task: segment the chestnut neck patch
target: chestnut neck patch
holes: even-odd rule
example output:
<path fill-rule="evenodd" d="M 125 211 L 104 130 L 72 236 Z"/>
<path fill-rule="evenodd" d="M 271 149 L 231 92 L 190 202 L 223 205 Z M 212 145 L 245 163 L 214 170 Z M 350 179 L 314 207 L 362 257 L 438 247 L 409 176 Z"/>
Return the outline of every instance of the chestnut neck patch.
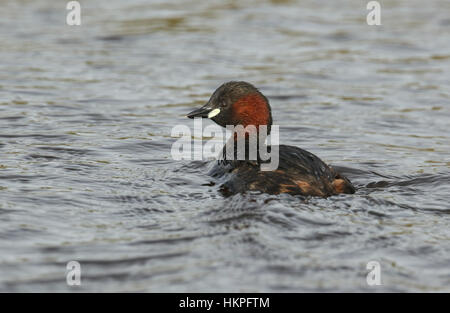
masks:
<path fill-rule="evenodd" d="M 270 130 L 270 126 L 272 122 L 270 108 L 266 100 L 263 96 L 258 93 L 252 93 L 238 99 L 232 106 L 232 118 L 235 125 L 241 125 L 245 127 L 250 125 L 254 125 L 258 130 L 260 125 L 267 125 L 269 132 Z"/>

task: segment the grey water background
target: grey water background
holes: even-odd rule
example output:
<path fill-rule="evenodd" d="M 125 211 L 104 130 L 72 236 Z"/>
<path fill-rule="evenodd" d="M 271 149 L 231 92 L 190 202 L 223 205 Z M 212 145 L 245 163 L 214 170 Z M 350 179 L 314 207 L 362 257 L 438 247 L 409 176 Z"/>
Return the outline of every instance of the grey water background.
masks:
<path fill-rule="evenodd" d="M 450 2 L 446 0 L 420 1 L 381 1 L 381 26 L 366 25 L 366 1 L 210 1 L 117 1 L 81 1 L 82 26 L 66 26 L 66 1 L 0 1 L 0 7 L 0 291 L 54 291 L 272 292 L 332 291 L 450 291 L 450 134 Z M 287 195 L 238 195 L 224 199 L 207 174 L 207 161 L 174 161 L 170 155 L 172 127 L 183 123 L 193 129 L 193 122 L 183 115 L 206 101 L 217 86 L 228 80 L 246 80 L 258 86 L 271 102 L 275 124 L 280 125 L 280 143 L 299 146 L 316 154 L 326 162 L 342 168 L 359 189 L 355 195 L 303 199 Z M 71 287 L 66 284 L 66 263 L 73 260 L 81 263 L 81 286 Z M 372 260 L 380 262 L 382 286 L 368 286 L 366 263 Z"/>

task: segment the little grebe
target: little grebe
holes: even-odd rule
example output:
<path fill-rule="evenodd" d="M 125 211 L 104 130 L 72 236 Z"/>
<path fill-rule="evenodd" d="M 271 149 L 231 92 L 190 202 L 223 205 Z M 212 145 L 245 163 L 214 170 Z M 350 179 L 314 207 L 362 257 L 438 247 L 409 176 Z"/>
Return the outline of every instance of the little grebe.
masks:
<path fill-rule="evenodd" d="M 247 159 L 247 152 L 244 160 L 235 160 L 236 153 L 233 158 L 227 157 L 226 146 L 230 144 L 236 146 L 237 139 L 240 134 L 235 133 L 224 147 L 222 160 L 218 161 L 210 173 L 212 177 L 220 178 L 223 182 L 221 189 L 225 194 L 232 194 L 250 191 L 258 191 L 270 194 L 288 193 L 295 195 L 326 197 L 342 193 L 354 193 L 355 189 L 350 181 L 331 167 L 327 165 L 315 155 L 298 147 L 283 145 L 278 145 L 278 168 L 271 171 L 263 171 L 260 167 L 262 161 L 259 156 L 254 160 Z M 259 90 L 249 83 L 245 82 L 229 82 L 220 86 L 212 95 L 206 105 L 188 114 L 189 118 L 201 117 L 211 119 L 222 127 L 242 125 L 244 127 L 253 126 L 259 136 L 260 127 L 266 125 L 269 135 L 272 123 L 271 109 L 268 100 Z M 245 137 L 246 143 L 246 153 L 248 149 L 248 137 Z M 271 151 L 270 145 L 266 150 Z"/>

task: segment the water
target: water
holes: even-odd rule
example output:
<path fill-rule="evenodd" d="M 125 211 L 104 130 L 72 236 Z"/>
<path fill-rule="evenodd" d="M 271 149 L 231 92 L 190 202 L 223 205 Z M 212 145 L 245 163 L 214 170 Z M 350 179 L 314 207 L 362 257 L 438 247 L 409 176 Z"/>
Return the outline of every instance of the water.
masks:
<path fill-rule="evenodd" d="M 366 25 L 366 1 L 165 1 L 82 1 L 82 27 L 66 26 L 65 1 L 2 1 L 0 32 L 0 291 L 218 291 L 250 292 L 269 291 L 450 291 L 450 138 L 449 134 L 450 108 L 450 3 L 446 1 L 382 1 L 382 26 Z M 183 115 L 203 103 L 221 82 L 239 79 L 254 83 L 270 99 L 275 123 L 281 126 L 280 143 L 301 146 L 341 169 L 358 187 L 357 194 L 303 200 L 294 196 L 240 195 L 224 198 L 206 174 L 208 162 L 171 160 L 171 128 L 178 124 L 194 125 Z M 81 287 L 66 286 L 66 263 L 72 260 L 81 262 Z M 382 286 L 368 286 L 366 263 L 372 260 L 380 262 Z"/>

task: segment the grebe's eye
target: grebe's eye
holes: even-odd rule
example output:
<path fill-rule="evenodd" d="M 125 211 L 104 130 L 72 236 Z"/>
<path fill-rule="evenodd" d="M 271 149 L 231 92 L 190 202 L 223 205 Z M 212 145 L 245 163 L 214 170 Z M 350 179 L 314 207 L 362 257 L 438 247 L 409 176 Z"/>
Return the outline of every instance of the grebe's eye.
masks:
<path fill-rule="evenodd" d="M 226 107 L 227 105 L 228 104 L 224 101 L 220 103 L 220 107 Z"/>

